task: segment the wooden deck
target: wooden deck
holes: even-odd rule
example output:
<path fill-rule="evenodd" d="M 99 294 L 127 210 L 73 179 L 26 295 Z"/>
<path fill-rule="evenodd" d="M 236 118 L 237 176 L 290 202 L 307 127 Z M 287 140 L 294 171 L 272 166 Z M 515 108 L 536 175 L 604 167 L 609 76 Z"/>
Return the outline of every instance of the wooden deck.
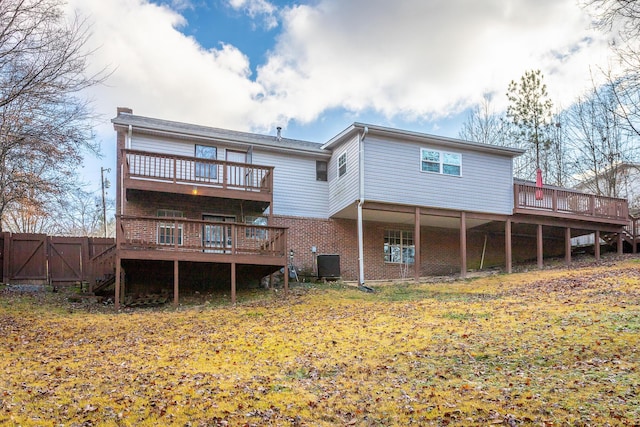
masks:
<path fill-rule="evenodd" d="M 629 223 L 629 216 L 628 203 L 626 199 L 598 196 L 561 188 L 549 187 L 538 188 L 533 184 L 516 182 L 514 186 L 514 214 L 522 214 L 543 216 L 575 220 L 606 223 L 624 226 Z"/>
<path fill-rule="evenodd" d="M 187 194 L 268 202 L 272 202 L 273 184 L 273 167 L 206 159 L 133 150 L 122 150 L 124 188 L 148 191 L 158 191 L 170 193 Z"/>
<path fill-rule="evenodd" d="M 121 258 L 142 259 L 173 259 L 208 262 L 235 262 L 264 265 L 286 264 L 286 246 L 287 232 L 286 228 L 227 222 L 217 222 L 194 220 L 183 218 L 171 218 L 121 216 L 117 218 L 117 245 Z"/>

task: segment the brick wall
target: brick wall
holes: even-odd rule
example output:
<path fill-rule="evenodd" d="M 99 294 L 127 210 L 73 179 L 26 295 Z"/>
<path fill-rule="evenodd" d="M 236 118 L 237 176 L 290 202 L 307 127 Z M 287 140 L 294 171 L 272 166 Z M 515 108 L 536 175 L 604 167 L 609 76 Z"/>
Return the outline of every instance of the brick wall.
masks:
<path fill-rule="evenodd" d="M 357 222 L 353 220 L 337 219 L 329 219 L 325 220 L 293 217 L 275 216 L 274 225 L 289 228 L 288 239 L 289 248 L 294 250 L 294 266 L 304 272 L 316 272 L 315 257 L 311 250 L 314 245 L 318 254 L 340 254 L 341 276 L 346 280 L 358 280 Z M 458 230 L 427 227 L 421 227 L 421 247 L 422 251 L 421 276 L 455 274 L 460 272 L 460 236 Z M 370 280 L 377 280 L 407 277 L 414 278 L 414 266 L 410 264 L 405 271 L 400 264 L 384 263 L 384 235 L 386 229 L 397 229 L 413 231 L 413 227 L 402 224 L 394 224 L 371 222 L 364 222 L 364 239 L 365 279 Z M 483 268 L 499 267 L 505 268 L 505 245 L 504 234 L 467 231 L 467 265 L 469 269 L 479 269 L 486 235 L 486 245 Z M 514 263 L 536 259 L 536 236 L 512 236 L 512 255 Z M 563 255 L 564 241 L 545 238 L 544 245 L 545 256 Z"/>

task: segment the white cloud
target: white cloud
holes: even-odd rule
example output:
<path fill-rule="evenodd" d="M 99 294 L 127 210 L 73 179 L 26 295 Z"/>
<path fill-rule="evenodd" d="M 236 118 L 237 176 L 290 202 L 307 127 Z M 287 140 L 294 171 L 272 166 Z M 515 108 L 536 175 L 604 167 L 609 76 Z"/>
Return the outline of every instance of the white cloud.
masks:
<path fill-rule="evenodd" d="M 185 36 L 177 30 L 184 22 L 182 16 L 166 7 L 152 5 L 140 0 L 112 0 L 108 2 L 75 0 L 75 8 L 90 16 L 93 23 L 92 43 L 97 49 L 92 58 L 92 64 L 97 68 L 106 65 L 114 71 L 103 87 L 95 88 L 94 95 L 98 109 L 111 117 L 115 114 L 116 105 L 133 107 L 134 112 L 177 120 L 247 129 L 251 123 L 247 118 L 251 113 L 255 103 L 251 98 L 260 92 L 260 87 L 250 79 L 249 59 L 232 45 L 223 45 L 216 49 L 204 50 L 193 38 Z"/>
<path fill-rule="evenodd" d="M 323 0 L 278 10 L 265 0 L 228 0 L 231 6 L 255 16 L 273 16 L 280 12 L 282 27 L 275 47 L 252 76 L 248 56 L 228 43 L 208 51 L 178 30 L 186 21 L 174 8 L 150 4 L 145 0 L 70 0 L 70 6 L 89 16 L 93 24 L 92 47 L 97 48 L 91 62 L 96 69 L 109 66 L 115 71 L 106 83 L 92 92 L 97 108 L 108 118 L 114 116 L 116 106 L 130 106 L 139 114 L 241 130 L 266 130 L 293 120 L 304 123 L 313 121 L 330 109 L 345 109 L 355 114 L 372 109 L 391 118 L 416 119 L 435 119 L 454 115 L 489 93 L 494 94 L 494 106 L 503 106 L 508 83 L 530 69 L 542 69 L 554 103 L 566 106 L 581 92 L 590 86 L 589 66 L 606 63 L 607 41 L 589 28 L 589 20 L 573 0 L 487 0 L 483 1 L 419 0 L 396 2 L 385 0 Z M 106 135 L 110 143 L 113 131 L 105 119 Z"/>
<path fill-rule="evenodd" d="M 383 0 L 324 0 L 316 6 L 296 6 L 286 11 L 283 18 L 283 32 L 276 48 L 266 64 L 259 68 L 258 82 L 265 87 L 267 104 L 287 116 L 298 120 L 312 121 L 326 108 L 343 107 L 357 111 L 372 108 L 390 117 L 394 116 L 439 118 L 454 114 L 480 99 L 485 92 L 504 95 L 510 80 L 517 79 L 527 70 L 540 68 L 543 72 L 551 95 L 557 103 L 567 105 L 590 84 L 589 65 L 605 59 L 608 51 L 606 41 L 589 28 L 590 21 L 573 0 L 488 0 L 481 2 L 443 0 L 390 2 Z M 504 96 L 496 96 L 496 103 L 504 103 Z"/>
<path fill-rule="evenodd" d="M 277 27 L 278 23 L 276 16 L 277 7 L 265 0 L 228 0 L 229 4 L 233 9 L 245 11 L 251 18 L 262 17 L 265 28 L 269 30 Z"/>

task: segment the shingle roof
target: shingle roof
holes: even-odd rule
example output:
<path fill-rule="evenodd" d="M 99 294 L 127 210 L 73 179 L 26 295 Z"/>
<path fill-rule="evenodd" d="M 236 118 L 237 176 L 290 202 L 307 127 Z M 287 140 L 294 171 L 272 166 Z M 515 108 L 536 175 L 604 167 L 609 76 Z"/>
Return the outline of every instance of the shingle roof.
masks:
<path fill-rule="evenodd" d="M 119 115 L 111 120 L 114 126 L 131 126 L 137 130 L 141 131 L 170 133 L 188 136 L 192 136 L 232 142 L 269 147 L 276 149 L 285 149 L 326 154 L 330 154 L 330 152 L 321 148 L 322 143 L 286 138 L 279 138 L 274 135 L 266 135 L 218 128 L 147 117 L 121 112 Z"/>

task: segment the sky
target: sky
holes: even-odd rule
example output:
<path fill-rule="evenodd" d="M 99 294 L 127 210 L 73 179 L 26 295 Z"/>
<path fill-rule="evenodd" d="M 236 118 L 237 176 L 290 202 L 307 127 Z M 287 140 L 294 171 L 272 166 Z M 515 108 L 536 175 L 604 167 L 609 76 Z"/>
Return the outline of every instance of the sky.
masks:
<path fill-rule="evenodd" d="M 487 96 L 498 113 L 507 107 L 506 92 L 510 80 L 517 80 L 528 70 L 541 69 L 555 108 L 565 108 L 600 79 L 600 71 L 616 65 L 610 61 L 609 36 L 593 29 L 591 19 L 575 0 L 223 0 L 68 0 L 68 16 L 78 13 L 92 26 L 87 48 L 92 50 L 89 72 L 107 69 L 110 74 L 104 83 L 86 92 L 100 118 L 96 124 L 96 137 L 101 146 L 103 158 L 87 157 L 81 174 L 93 189 L 100 189 L 100 167 L 111 167 L 110 180 L 115 181 L 115 133 L 110 122 L 119 106 L 132 108 L 134 114 L 243 131 L 273 134 L 279 125 L 285 137 L 325 142 L 356 121 L 456 138 L 471 109 Z"/>

